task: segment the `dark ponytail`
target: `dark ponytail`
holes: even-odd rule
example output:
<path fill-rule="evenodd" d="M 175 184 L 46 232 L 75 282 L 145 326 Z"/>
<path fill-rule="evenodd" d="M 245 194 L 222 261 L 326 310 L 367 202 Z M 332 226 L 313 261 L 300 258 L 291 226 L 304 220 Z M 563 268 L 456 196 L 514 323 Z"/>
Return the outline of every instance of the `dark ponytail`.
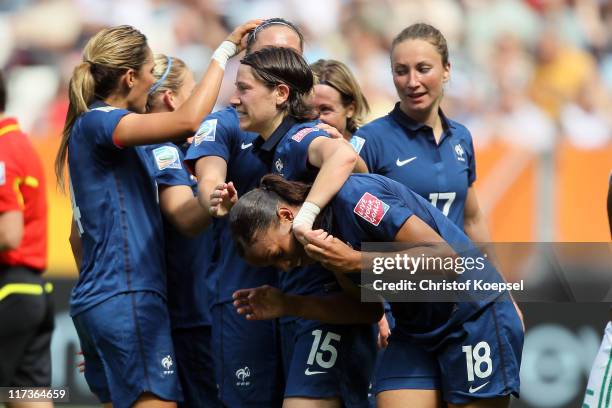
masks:
<path fill-rule="evenodd" d="M 254 237 L 258 232 L 265 231 L 271 227 L 278 225 L 279 221 L 277 211 L 279 204 L 287 204 L 295 206 L 303 205 L 312 185 L 299 182 L 288 181 L 278 175 L 270 174 L 261 178 L 260 187 L 249 192 L 240 198 L 230 211 L 229 217 L 230 229 L 240 255 L 244 255 L 246 248 L 252 245 Z"/>

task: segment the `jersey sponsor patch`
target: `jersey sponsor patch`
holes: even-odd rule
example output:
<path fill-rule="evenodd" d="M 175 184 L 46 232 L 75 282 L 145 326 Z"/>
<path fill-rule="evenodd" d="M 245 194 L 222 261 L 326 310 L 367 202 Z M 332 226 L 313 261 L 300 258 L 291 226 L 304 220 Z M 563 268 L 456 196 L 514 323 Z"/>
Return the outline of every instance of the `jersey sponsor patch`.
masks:
<path fill-rule="evenodd" d="M 370 193 L 366 192 L 360 199 L 354 209 L 354 213 L 355 213 L 367 221 L 375 226 L 378 226 L 390 207 L 381 200 Z"/>
<path fill-rule="evenodd" d="M 98 107 L 91 110 L 94 111 L 99 111 L 106 112 L 110 112 L 114 110 L 119 109 L 119 108 L 111 106 L 100 106 L 102 107 Z"/>
<path fill-rule="evenodd" d="M 350 140 L 349 142 L 358 155 L 359 154 L 363 147 L 365 143 L 365 139 L 357 136 L 353 136 Z"/>
<path fill-rule="evenodd" d="M 202 141 L 214 141 L 215 139 L 217 123 L 217 118 L 213 119 L 210 119 L 203 122 L 197 132 L 194 138 L 194 142 L 197 147 Z"/>
<path fill-rule="evenodd" d="M 0 185 L 4 185 L 6 182 L 6 169 L 5 162 L 0 161 Z"/>
<path fill-rule="evenodd" d="M 180 159 L 177 148 L 172 146 L 163 146 L 157 148 L 153 150 L 153 153 L 158 169 L 162 170 L 170 168 L 175 169 L 182 169 Z"/>
<path fill-rule="evenodd" d="M 295 134 L 293 135 L 291 139 L 295 140 L 297 142 L 301 142 L 305 136 L 314 131 L 319 129 L 312 127 L 308 128 L 306 128 L 302 129 Z"/>

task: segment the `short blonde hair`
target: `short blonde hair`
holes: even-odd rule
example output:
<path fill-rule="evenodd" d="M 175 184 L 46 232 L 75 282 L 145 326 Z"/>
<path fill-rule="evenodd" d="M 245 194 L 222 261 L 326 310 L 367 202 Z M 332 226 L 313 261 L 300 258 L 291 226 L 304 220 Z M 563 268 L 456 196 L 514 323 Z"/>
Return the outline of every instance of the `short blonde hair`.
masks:
<path fill-rule="evenodd" d="M 353 74 L 345 64 L 336 60 L 327 60 L 321 59 L 310 66 L 319 84 L 327 85 L 333 88 L 340 94 L 342 103 L 345 107 L 354 102 L 355 112 L 353 116 L 347 119 L 347 130 L 353 133 L 363 124 L 370 110 L 369 104 Z"/>
<path fill-rule="evenodd" d="M 148 96 L 146 107 L 147 111 L 151 110 L 155 103 L 155 98 L 159 95 L 169 90 L 177 94 L 183 85 L 187 68 L 186 64 L 180 58 L 174 57 L 170 57 L 164 54 L 156 54 L 154 60 L 155 61 L 153 76 L 157 79 Z"/>

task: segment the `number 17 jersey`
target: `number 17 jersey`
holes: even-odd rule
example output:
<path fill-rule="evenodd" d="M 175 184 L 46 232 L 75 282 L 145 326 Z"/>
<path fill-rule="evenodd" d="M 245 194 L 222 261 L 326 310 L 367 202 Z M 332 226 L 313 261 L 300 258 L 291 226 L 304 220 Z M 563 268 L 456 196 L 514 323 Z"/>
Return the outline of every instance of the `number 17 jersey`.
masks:
<path fill-rule="evenodd" d="M 447 118 L 439 111 L 444 130 L 438 144 L 435 140 L 432 129 L 428 126 L 413 120 L 402 112 L 398 103 L 388 115 L 375 120 L 359 129 L 354 137 L 359 153 L 366 163 L 371 173 L 383 175 L 401 183 L 427 200 L 438 209 L 462 230 L 464 229 L 464 209 L 468 189 L 476 179 L 474 149 L 471 135 L 464 126 Z"/>

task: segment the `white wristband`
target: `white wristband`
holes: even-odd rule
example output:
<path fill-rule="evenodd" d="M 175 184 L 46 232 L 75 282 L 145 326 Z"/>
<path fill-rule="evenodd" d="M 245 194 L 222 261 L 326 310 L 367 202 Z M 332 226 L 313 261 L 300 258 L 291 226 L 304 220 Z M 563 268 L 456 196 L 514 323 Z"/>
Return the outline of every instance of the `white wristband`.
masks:
<path fill-rule="evenodd" d="M 318 214 L 319 214 L 321 210 L 316 204 L 309 202 L 304 202 L 301 208 L 298 212 L 293 221 L 293 228 L 298 225 L 302 225 L 307 227 L 307 229 L 312 229 L 312 227 Z"/>
<path fill-rule="evenodd" d="M 227 62 L 230 58 L 236 54 L 237 50 L 237 45 L 230 41 L 224 40 L 214 52 L 211 58 L 212 59 L 218 62 L 222 69 L 224 70 Z"/>

